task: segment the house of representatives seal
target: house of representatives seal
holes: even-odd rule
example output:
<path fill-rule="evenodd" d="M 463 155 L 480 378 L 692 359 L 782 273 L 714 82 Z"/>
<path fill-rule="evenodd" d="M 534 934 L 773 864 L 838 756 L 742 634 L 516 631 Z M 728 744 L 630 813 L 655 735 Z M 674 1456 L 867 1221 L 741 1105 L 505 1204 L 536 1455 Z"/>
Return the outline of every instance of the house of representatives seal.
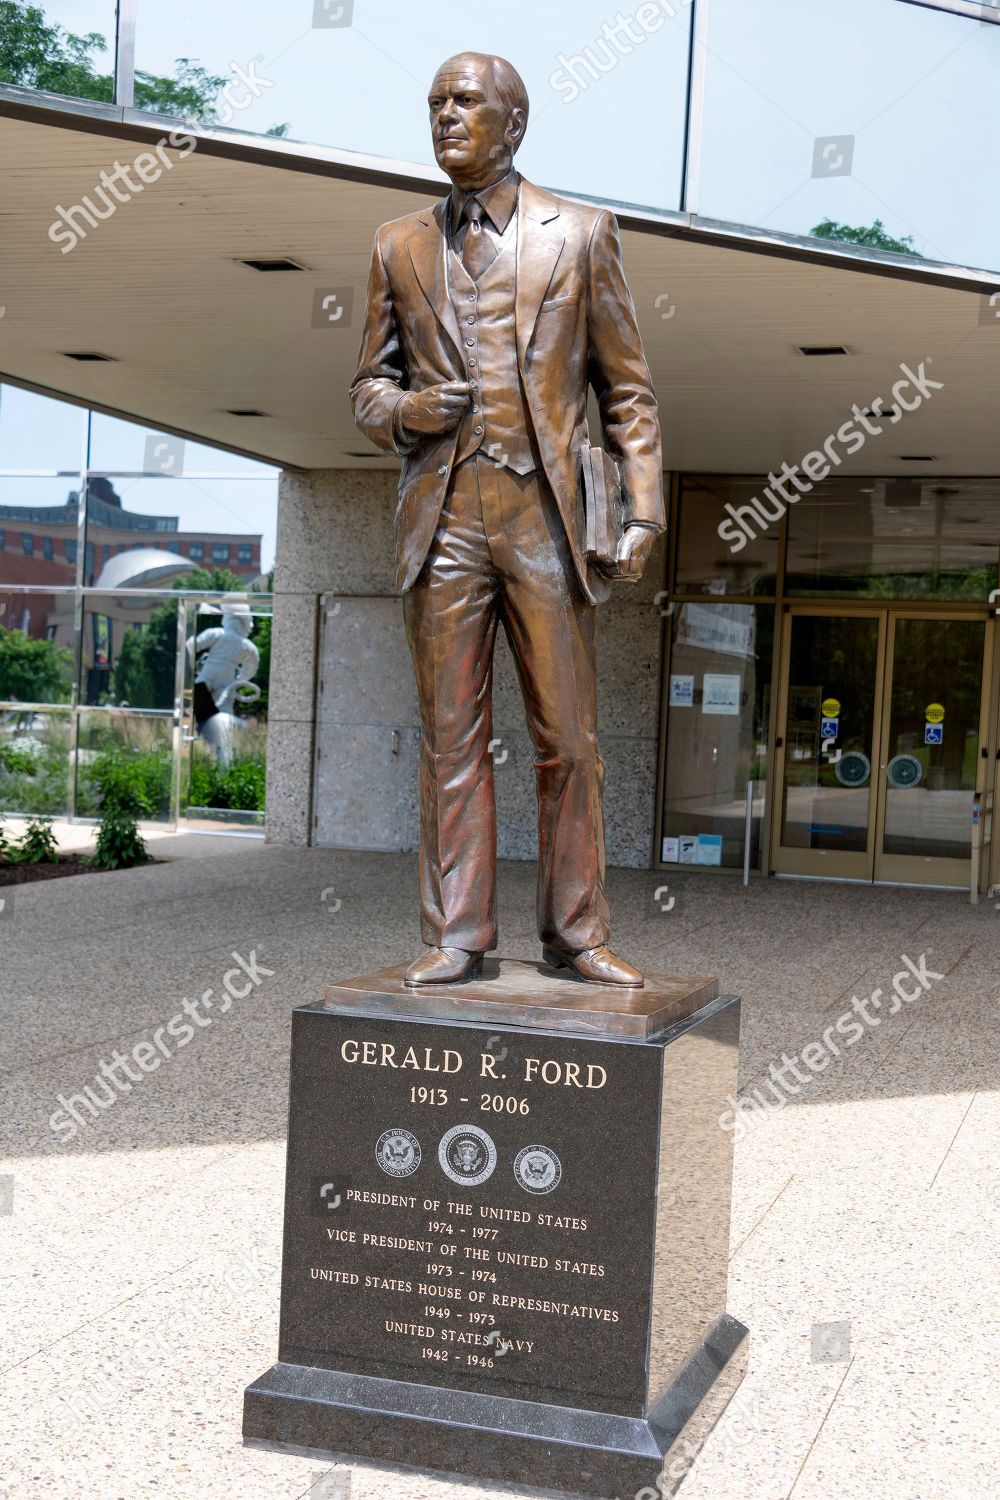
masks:
<path fill-rule="evenodd" d="M 422 1157 L 421 1147 L 416 1137 L 405 1128 L 394 1128 L 386 1131 L 379 1137 L 375 1152 L 378 1163 L 386 1174 L 395 1177 L 403 1177 L 411 1175 L 420 1164 Z"/>
<path fill-rule="evenodd" d="M 545 1194 L 554 1190 L 561 1180 L 562 1170 L 560 1159 L 550 1148 L 542 1145 L 531 1145 L 518 1152 L 514 1165 L 514 1175 L 519 1184 L 525 1191 L 535 1194 Z"/>
<path fill-rule="evenodd" d="M 438 1158 L 442 1169 L 451 1180 L 465 1186 L 476 1186 L 487 1180 L 494 1171 L 497 1160 L 496 1148 L 490 1136 L 481 1128 L 475 1125 L 458 1125 L 448 1130 L 441 1140 L 438 1150 Z"/>

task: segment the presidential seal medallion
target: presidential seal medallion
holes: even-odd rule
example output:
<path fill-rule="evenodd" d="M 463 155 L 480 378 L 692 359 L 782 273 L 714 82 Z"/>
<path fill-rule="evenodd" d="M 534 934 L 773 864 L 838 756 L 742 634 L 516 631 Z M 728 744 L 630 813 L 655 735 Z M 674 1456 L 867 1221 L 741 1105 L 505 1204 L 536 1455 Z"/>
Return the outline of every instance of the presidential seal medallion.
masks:
<path fill-rule="evenodd" d="M 438 1158 L 442 1169 L 452 1181 L 465 1186 L 476 1186 L 487 1180 L 493 1173 L 497 1160 L 496 1148 L 490 1136 L 480 1127 L 473 1125 L 458 1125 L 446 1132 L 439 1145 Z"/>

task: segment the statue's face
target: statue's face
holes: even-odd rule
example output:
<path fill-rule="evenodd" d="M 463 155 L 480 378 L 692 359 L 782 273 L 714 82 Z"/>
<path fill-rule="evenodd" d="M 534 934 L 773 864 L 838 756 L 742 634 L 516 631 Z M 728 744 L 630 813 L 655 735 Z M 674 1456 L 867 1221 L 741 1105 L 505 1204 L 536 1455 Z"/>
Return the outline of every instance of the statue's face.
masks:
<path fill-rule="evenodd" d="M 508 170 L 513 155 L 512 124 L 517 113 L 509 110 L 498 97 L 488 61 L 467 57 L 445 64 L 436 76 L 428 97 L 434 150 L 437 163 L 457 185 L 464 187 L 485 186 Z"/>

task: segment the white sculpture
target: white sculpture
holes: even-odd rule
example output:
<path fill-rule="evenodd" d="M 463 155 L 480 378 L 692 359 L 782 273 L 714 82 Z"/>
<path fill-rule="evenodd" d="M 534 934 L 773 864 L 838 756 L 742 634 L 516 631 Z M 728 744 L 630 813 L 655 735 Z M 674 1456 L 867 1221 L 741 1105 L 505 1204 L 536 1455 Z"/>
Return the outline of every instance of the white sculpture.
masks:
<path fill-rule="evenodd" d="M 243 703 L 255 701 L 261 696 L 261 688 L 251 681 L 259 665 L 259 651 L 248 638 L 252 627 L 252 618 L 246 594 L 230 593 L 224 596 L 220 607 L 223 619 L 222 626 L 205 629 L 188 640 L 188 649 L 196 668 L 194 682 L 194 712 L 199 734 L 211 747 L 220 766 L 229 766 L 232 760 L 233 738 L 242 723 L 232 711 L 237 695 Z"/>

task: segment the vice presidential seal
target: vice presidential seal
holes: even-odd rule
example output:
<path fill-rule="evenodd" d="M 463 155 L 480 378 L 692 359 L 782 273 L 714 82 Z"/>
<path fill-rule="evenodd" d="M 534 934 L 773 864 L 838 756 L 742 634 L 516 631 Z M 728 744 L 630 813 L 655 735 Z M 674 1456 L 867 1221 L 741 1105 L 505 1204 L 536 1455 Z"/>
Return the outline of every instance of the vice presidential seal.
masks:
<path fill-rule="evenodd" d="M 497 1160 L 496 1147 L 488 1134 L 477 1125 L 459 1125 L 448 1130 L 441 1140 L 438 1151 L 439 1164 L 447 1176 L 453 1181 L 465 1186 L 476 1186 L 487 1180 L 493 1173 Z"/>
<path fill-rule="evenodd" d="M 521 1150 L 515 1159 L 514 1174 L 520 1186 L 526 1191 L 533 1194 L 546 1194 L 554 1190 L 561 1180 L 562 1170 L 560 1159 L 550 1148 L 542 1145 L 532 1145 Z"/>
<path fill-rule="evenodd" d="M 421 1147 L 416 1137 L 404 1128 L 393 1128 L 383 1133 L 378 1140 L 375 1153 L 379 1165 L 386 1174 L 395 1177 L 405 1177 L 411 1175 L 419 1167 L 422 1157 Z"/>

